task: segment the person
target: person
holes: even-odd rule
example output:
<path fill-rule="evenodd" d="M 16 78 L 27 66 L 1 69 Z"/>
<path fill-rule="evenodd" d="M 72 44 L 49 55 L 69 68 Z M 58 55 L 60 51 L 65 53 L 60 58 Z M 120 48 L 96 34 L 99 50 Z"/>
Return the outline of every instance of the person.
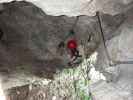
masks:
<path fill-rule="evenodd" d="M 69 41 L 68 39 L 67 45 L 67 49 L 68 49 L 70 54 L 70 58 L 73 60 L 68 63 L 69 65 L 73 64 L 74 61 L 79 57 L 81 57 L 81 55 L 79 55 L 79 51 L 77 50 L 78 44 L 77 46 L 77 41 L 74 39 L 70 39 Z"/>
<path fill-rule="evenodd" d="M 67 64 L 70 65 L 74 64 L 74 63 L 78 57 L 82 57 L 79 53 L 78 48 L 77 50 L 78 47 L 76 39 L 70 38 L 72 39 L 67 40 L 70 36 L 74 36 L 75 34 L 74 30 L 72 29 L 71 29 L 68 34 L 64 39 L 64 41 L 61 41 L 58 45 L 58 49 L 64 48 L 66 44 L 66 46 L 70 54 L 71 61 Z M 67 41 L 65 44 L 66 39 Z"/>

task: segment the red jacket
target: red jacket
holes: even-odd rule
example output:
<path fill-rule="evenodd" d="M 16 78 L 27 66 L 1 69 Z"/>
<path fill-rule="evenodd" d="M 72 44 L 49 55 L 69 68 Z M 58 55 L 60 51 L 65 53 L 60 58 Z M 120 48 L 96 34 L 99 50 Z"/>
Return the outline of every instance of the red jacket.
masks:
<path fill-rule="evenodd" d="M 68 41 L 67 44 L 67 48 L 70 49 L 76 49 L 77 47 L 77 43 L 75 39 L 72 39 Z"/>

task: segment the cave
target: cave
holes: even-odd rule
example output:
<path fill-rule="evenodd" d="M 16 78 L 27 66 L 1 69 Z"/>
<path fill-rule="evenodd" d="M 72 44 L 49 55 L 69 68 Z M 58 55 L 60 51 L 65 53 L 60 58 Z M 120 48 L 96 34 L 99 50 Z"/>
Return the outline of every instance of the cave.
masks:
<path fill-rule="evenodd" d="M 132 49 L 133 35 L 132 31 L 133 29 L 133 1 L 131 0 L 84 0 L 1 0 L 0 3 L 0 100 L 133 100 L 133 67 L 132 69 L 133 61 L 133 47 Z"/>

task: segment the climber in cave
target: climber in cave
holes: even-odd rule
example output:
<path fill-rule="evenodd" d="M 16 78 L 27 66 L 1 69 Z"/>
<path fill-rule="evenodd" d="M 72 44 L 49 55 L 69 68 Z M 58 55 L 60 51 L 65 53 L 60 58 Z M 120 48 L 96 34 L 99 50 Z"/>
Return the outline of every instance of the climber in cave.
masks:
<path fill-rule="evenodd" d="M 70 65 L 75 64 L 72 62 L 77 61 L 75 60 L 79 57 L 83 57 L 79 54 L 79 51 L 77 49 L 77 41 L 74 39 L 72 39 L 67 42 L 67 47 L 70 53 L 70 55 L 71 59 L 73 60 L 68 63 Z"/>
<path fill-rule="evenodd" d="M 76 39 L 71 39 L 67 41 L 67 48 L 69 52 L 71 60 L 68 64 L 68 65 L 77 64 L 75 63 L 74 63 L 78 57 L 82 57 L 79 53 L 78 49 L 76 48 L 78 47 Z M 71 30 L 70 30 L 68 35 L 64 38 L 64 41 L 61 41 L 58 46 L 59 49 L 63 47 L 64 48 L 65 46 L 65 42 L 67 39 L 68 38 L 71 36 L 73 36 L 75 33 L 73 29 Z"/>

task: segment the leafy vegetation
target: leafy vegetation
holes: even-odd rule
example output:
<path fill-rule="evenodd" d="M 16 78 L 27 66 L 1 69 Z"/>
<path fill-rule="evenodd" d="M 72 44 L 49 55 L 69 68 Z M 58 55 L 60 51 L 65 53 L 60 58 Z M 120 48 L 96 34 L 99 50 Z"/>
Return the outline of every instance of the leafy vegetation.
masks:
<path fill-rule="evenodd" d="M 50 96 L 52 93 L 52 96 L 56 96 L 57 100 L 91 100 L 91 94 L 89 88 L 90 79 L 89 77 L 89 73 L 91 66 L 93 66 L 92 62 L 89 60 L 87 61 L 86 59 L 85 64 L 84 62 L 81 66 L 71 69 L 65 69 L 61 72 L 59 73 L 55 76 L 55 80 L 50 82 L 49 84 Z"/>

